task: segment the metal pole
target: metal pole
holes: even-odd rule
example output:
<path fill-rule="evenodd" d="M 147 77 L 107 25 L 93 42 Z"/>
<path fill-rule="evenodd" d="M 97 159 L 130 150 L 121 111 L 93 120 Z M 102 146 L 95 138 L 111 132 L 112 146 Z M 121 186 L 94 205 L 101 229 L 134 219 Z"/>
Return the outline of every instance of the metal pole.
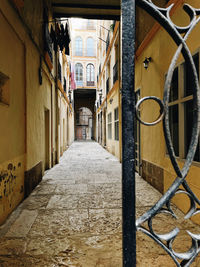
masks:
<path fill-rule="evenodd" d="M 135 215 L 135 158 L 134 135 L 135 106 L 134 91 L 134 71 L 135 49 L 135 0 L 122 0 L 121 8 L 122 12 L 121 18 L 122 34 L 122 193 L 123 209 L 122 213 L 123 243 L 123 267 L 132 267 L 136 266 L 136 238 Z"/>

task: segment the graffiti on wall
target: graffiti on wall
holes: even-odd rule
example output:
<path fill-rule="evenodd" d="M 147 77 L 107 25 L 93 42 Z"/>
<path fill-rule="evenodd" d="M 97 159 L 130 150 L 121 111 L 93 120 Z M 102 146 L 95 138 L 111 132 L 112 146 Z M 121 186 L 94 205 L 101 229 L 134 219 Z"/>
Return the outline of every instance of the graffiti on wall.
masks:
<path fill-rule="evenodd" d="M 7 169 L 1 170 L 0 171 L 0 200 L 4 199 L 4 198 L 8 197 L 12 194 L 13 194 L 15 189 L 17 185 L 17 175 L 18 171 L 21 167 L 21 163 L 19 162 L 16 167 L 14 164 L 10 163 L 8 164 Z M 23 193 L 24 189 L 22 185 L 19 193 Z"/>

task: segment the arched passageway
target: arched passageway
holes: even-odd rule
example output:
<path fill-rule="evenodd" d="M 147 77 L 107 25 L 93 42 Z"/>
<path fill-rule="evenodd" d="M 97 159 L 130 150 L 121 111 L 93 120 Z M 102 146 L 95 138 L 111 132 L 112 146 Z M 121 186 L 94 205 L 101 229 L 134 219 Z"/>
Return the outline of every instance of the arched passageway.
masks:
<path fill-rule="evenodd" d="M 81 107 L 76 113 L 76 129 L 75 136 L 76 140 L 92 140 L 93 138 L 93 115 L 91 111 L 89 109 L 85 107 Z"/>
<path fill-rule="evenodd" d="M 75 124 L 74 122 L 75 128 L 75 139 L 78 140 L 94 140 L 96 135 L 96 121 L 95 110 L 96 90 L 94 89 L 78 89 L 74 91 L 74 97 L 75 117 Z"/>

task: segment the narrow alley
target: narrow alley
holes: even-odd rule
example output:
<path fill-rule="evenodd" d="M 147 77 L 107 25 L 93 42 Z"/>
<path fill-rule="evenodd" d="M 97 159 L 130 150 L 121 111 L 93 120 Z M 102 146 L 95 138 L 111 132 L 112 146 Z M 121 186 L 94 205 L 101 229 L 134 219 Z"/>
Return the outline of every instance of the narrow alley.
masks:
<path fill-rule="evenodd" d="M 6 267 L 14 266 L 18 267 L 25 266 L 40 266 L 44 267 L 57 266 L 81 266 L 85 267 L 104 266 L 121 266 L 122 257 L 121 252 L 121 167 L 118 160 L 95 142 L 75 142 L 64 154 L 60 161 L 60 164 L 55 165 L 52 169 L 46 172 L 41 183 L 36 188 L 33 192 L 12 214 L 5 224 L 1 227 L 0 258 L 0 266 Z"/>
<path fill-rule="evenodd" d="M 42 181 L 31 194 L 10 216 L 5 224 L 0 227 L 0 266 L 5 267 L 34 267 L 56 267 L 60 266 L 79 267 L 122 267 L 122 261 L 121 202 L 121 165 L 118 160 L 104 149 L 97 143 L 92 141 L 80 141 L 73 143 L 65 153 L 58 164 L 45 173 Z M 152 239 L 139 232 L 137 236 L 137 266 L 141 267 L 158 266 L 175 266 L 172 260 Z M 137 189 L 137 217 L 141 215 L 160 198 L 161 194 L 144 180 L 136 175 Z M 156 230 L 166 232 L 175 225 L 176 220 L 168 220 L 161 216 L 154 225 Z M 189 220 L 185 226 L 182 219 L 178 224 L 181 230 L 186 228 L 193 231 L 200 232 L 198 227 Z M 179 239 L 178 249 L 185 250 L 188 245 L 188 238 L 183 234 Z M 174 211 L 181 218 L 181 212 L 173 206 Z M 200 266 L 198 258 L 192 267 Z"/>

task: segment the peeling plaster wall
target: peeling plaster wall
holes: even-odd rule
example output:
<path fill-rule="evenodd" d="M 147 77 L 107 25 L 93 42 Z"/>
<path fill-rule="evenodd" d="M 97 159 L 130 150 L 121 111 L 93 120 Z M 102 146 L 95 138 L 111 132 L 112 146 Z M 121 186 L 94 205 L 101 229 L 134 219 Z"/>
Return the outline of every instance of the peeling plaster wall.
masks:
<path fill-rule="evenodd" d="M 2 224 L 15 207 L 21 202 L 24 196 L 24 168 L 25 170 L 24 163 L 24 155 L 14 158 L 12 158 L 12 160 L 4 162 L 0 164 L 0 224 Z"/>

